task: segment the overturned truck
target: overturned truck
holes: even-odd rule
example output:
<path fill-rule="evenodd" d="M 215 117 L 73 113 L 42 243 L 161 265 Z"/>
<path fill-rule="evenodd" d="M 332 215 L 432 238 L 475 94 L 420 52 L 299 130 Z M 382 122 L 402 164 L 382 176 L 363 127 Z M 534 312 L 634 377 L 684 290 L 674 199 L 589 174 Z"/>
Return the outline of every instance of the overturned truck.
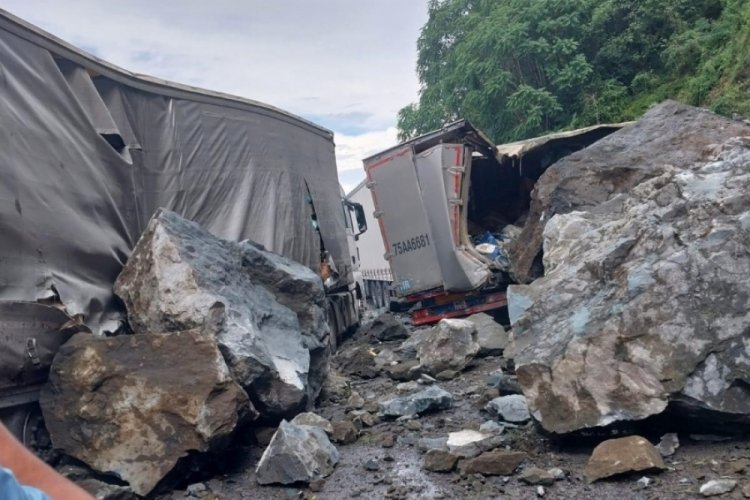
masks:
<path fill-rule="evenodd" d="M 151 216 L 162 207 L 196 222 L 220 238 L 232 241 L 250 239 L 321 274 L 326 285 L 328 319 L 334 334 L 340 334 L 359 321 L 347 241 L 354 230 L 344 222 L 344 214 L 359 207 L 342 205 L 331 131 L 263 103 L 134 74 L 89 55 L 0 9 L 0 63 L 4 95 L 0 102 L 0 365 L 0 417 L 10 408 L 35 401 L 57 347 L 76 331 L 114 332 L 122 327 L 126 313 L 111 288 Z"/>
<path fill-rule="evenodd" d="M 600 125 L 497 146 L 466 120 L 459 120 L 431 133 L 426 134 L 365 159 L 364 166 L 385 248 L 385 254 L 394 278 L 394 287 L 403 307 L 411 307 L 413 324 L 433 323 L 443 318 L 460 316 L 506 307 L 506 287 L 511 283 L 525 282 L 542 260 L 539 254 L 521 274 L 510 257 L 511 247 L 519 234 L 529 211 L 531 194 L 536 182 L 549 166 L 565 156 L 588 146 L 621 128 L 622 124 Z"/>

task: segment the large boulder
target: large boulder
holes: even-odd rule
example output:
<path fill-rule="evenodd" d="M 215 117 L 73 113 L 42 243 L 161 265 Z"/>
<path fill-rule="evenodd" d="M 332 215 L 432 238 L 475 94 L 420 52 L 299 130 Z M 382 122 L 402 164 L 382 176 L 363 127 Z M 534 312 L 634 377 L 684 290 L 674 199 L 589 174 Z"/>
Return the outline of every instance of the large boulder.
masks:
<path fill-rule="evenodd" d="M 750 330 L 750 144 L 750 126 L 699 110 L 669 102 L 650 111 L 638 124 L 624 129 L 579 153 L 576 161 L 567 160 L 564 166 L 572 172 L 563 172 L 559 164 L 540 178 L 541 191 L 549 193 L 550 185 L 565 182 L 565 195 L 576 202 L 579 210 L 550 218 L 544 229 L 544 254 L 545 276 L 528 285 L 508 287 L 509 314 L 514 330 L 516 372 L 532 414 L 549 432 L 562 433 L 629 420 L 639 420 L 663 412 L 668 405 L 706 417 L 717 426 L 730 422 L 750 423 L 750 346 L 747 335 Z M 606 197 L 601 183 L 611 186 Z M 627 192 L 613 195 L 627 185 Z"/>
<path fill-rule="evenodd" d="M 476 326 L 477 334 L 477 341 L 480 347 L 477 356 L 492 356 L 501 355 L 508 344 L 508 334 L 503 326 L 495 321 L 493 317 L 485 313 L 480 312 L 465 318 Z"/>
<path fill-rule="evenodd" d="M 460 371 L 476 356 L 480 349 L 480 345 L 477 341 L 477 333 L 475 325 L 471 321 L 459 319 L 443 319 L 423 337 L 421 342 L 417 346 L 417 356 L 424 371 L 433 375 L 448 370 Z"/>
<path fill-rule="evenodd" d="M 331 474 L 339 460 L 339 454 L 335 447 L 331 444 L 325 432 L 317 426 L 299 425 L 282 421 L 279 427 L 262 456 L 256 468 L 256 478 L 258 483 L 263 485 L 272 484 L 293 484 L 299 482 L 309 482 L 326 477 Z"/>
<path fill-rule="evenodd" d="M 133 491 L 141 495 L 147 495 L 182 457 L 193 451 L 209 451 L 222 445 L 244 415 L 255 414 L 244 391 L 234 382 L 212 336 L 195 330 L 159 335 L 131 335 L 106 338 L 80 332 L 60 348 L 52 365 L 49 381 L 41 395 L 41 408 L 54 446 L 99 471 L 114 474 L 129 483 Z"/>
<path fill-rule="evenodd" d="M 237 243 L 218 239 L 196 224 L 166 210 L 159 210 L 151 220 L 115 284 L 115 293 L 125 302 L 131 324 L 136 334 L 189 329 L 200 327 L 214 330 L 221 350 L 235 378 L 246 390 L 260 411 L 271 416 L 289 415 L 313 403 L 321 388 L 328 365 L 330 331 L 325 319 L 324 292 L 321 280 L 313 271 L 297 263 L 269 252 L 248 241 Z"/>

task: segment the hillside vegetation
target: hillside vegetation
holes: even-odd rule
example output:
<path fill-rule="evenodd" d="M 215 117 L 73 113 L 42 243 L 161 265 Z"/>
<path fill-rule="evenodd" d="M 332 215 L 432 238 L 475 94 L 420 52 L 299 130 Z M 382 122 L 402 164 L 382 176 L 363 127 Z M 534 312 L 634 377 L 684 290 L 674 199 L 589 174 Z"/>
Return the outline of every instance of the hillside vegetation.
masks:
<path fill-rule="evenodd" d="M 421 85 L 419 101 L 401 109 L 397 120 L 401 140 L 435 129 L 458 117 L 466 117 L 500 143 L 539 135 L 545 132 L 637 118 L 652 104 L 670 98 L 709 108 L 724 115 L 750 115 L 750 0 L 430 0 L 429 17 L 419 37 L 417 70 Z"/>

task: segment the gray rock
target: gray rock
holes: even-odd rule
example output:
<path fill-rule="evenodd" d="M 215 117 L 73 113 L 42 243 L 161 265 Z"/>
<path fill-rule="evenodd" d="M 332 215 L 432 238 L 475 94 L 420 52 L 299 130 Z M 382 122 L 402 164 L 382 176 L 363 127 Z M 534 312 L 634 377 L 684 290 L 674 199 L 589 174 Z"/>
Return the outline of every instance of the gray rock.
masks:
<path fill-rule="evenodd" d="M 448 370 L 460 371 L 472 360 L 479 350 L 476 329 L 471 321 L 457 319 L 444 319 L 431 329 L 422 342 L 417 345 L 417 356 L 424 371 L 433 375 Z"/>
<path fill-rule="evenodd" d="M 508 395 L 495 398 L 486 405 L 485 410 L 507 422 L 516 423 L 522 423 L 527 421 L 531 418 L 525 397 L 521 395 Z"/>
<path fill-rule="evenodd" d="M 646 476 L 642 476 L 636 483 L 639 489 L 646 489 L 652 485 L 653 481 L 652 479 Z"/>
<path fill-rule="evenodd" d="M 503 373 L 502 370 L 497 370 L 489 375 L 487 379 L 487 385 L 497 389 L 500 396 L 501 395 L 522 394 L 522 391 L 516 376 Z"/>
<path fill-rule="evenodd" d="M 298 482 L 309 482 L 324 478 L 331 474 L 339 460 L 339 454 L 335 447 L 331 444 L 325 432 L 317 427 L 297 425 L 282 421 L 271 442 L 264 452 L 256 468 L 256 479 L 259 484 L 292 484 Z"/>
<path fill-rule="evenodd" d="M 106 338 L 80 332 L 60 348 L 53 362 L 48 383 L 41 395 L 42 410 L 54 447 L 104 473 L 113 473 L 128 483 L 137 494 L 145 495 L 190 451 L 219 450 L 244 416 L 256 416 L 246 394 L 233 380 L 212 335 L 193 330 L 159 335 L 131 335 Z"/>
<path fill-rule="evenodd" d="M 671 102 L 652 108 L 642 120 L 551 166 L 536 185 L 528 232 L 543 243 L 545 276 L 529 284 L 508 287 L 509 313 L 514 332 L 516 373 L 533 415 L 548 432 L 564 433 L 659 415 L 673 402 L 685 416 L 704 416 L 710 427 L 732 422 L 750 423 L 750 400 L 747 396 L 749 353 L 745 344 L 750 322 L 750 196 L 749 125 Z M 518 242 L 531 249 L 533 243 L 522 236 Z"/>
<path fill-rule="evenodd" d="M 530 485 L 536 485 L 551 486 L 556 481 L 555 477 L 546 470 L 535 467 L 526 467 L 519 476 L 519 480 Z"/>
<path fill-rule="evenodd" d="M 447 437 L 439 437 L 437 438 L 422 438 L 418 440 L 417 445 L 418 449 L 423 452 L 426 452 L 433 449 L 438 450 L 447 450 Z"/>
<path fill-rule="evenodd" d="M 304 412 L 297 415 L 292 419 L 291 424 L 312 426 L 320 428 L 330 436 L 334 431 L 331 422 L 323 417 L 311 412 Z"/>
<path fill-rule="evenodd" d="M 424 454 L 423 469 L 433 472 L 449 472 L 454 469 L 458 461 L 459 457 L 447 451 L 436 449 L 430 449 Z"/>
<path fill-rule="evenodd" d="M 481 432 L 492 434 L 500 434 L 504 432 L 505 426 L 497 422 L 492 420 L 488 420 L 480 425 L 479 430 Z"/>
<path fill-rule="evenodd" d="M 409 336 L 409 331 L 397 317 L 390 313 L 385 313 L 375 319 L 370 323 L 363 326 L 360 330 L 359 334 L 365 336 L 374 338 L 381 341 L 389 341 L 405 339 Z"/>
<path fill-rule="evenodd" d="M 92 477 L 88 477 L 74 481 L 80 487 L 90 494 L 97 500 L 139 500 L 141 497 L 136 494 L 126 486 L 111 484 L 104 482 Z"/>
<path fill-rule="evenodd" d="M 448 439 L 446 445 L 449 451 L 455 455 L 465 458 L 475 457 L 483 452 L 491 450 L 498 447 L 504 441 L 503 437 L 496 434 L 489 433 L 485 433 L 469 429 L 456 432 L 449 433 Z"/>
<path fill-rule="evenodd" d="M 326 321 L 324 288 L 319 276 L 305 266 L 271 253 L 248 241 L 237 243 L 218 239 L 196 224 L 166 210 L 160 210 L 152 218 L 115 283 L 114 290 L 126 305 L 130 322 L 136 334 L 204 328 L 214 331 L 221 350 L 234 377 L 248 392 L 262 413 L 273 416 L 289 415 L 314 402 L 321 388 L 328 366 L 330 331 Z"/>
<path fill-rule="evenodd" d="M 733 491 L 737 485 L 737 481 L 730 479 L 717 479 L 715 480 L 711 480 L 701 485 L 699 492 L 705 497 L 720 495 Z"/>
<path fill-rule="evenodd" d="M 548 473 L 557 481 L 565 479 L 566 475 L 566 473 L 563 469 L 555 467 L 548 470 Z"/>
<path fill-rule="evenodd" d="M 435 384 L 419 392 L 409 395 L 380 402 L 379 407 L 380 414 L 385 417 L 396 417 L 417 415 L 428 412 L 446 409 L 451 407 L 453 400 L 452 395 Z"/>
<path fill-rule="evenodd" d="M 657 448 L 663 457 L 673 456 L 680 445 L 678 435 L 675 433 L 667 433 L 661 437 L 659 444 L 658 443 Z"/>
<path fill-rule="evenodd" d="M 477 331 L 477 341 L 480 347 L 477 356 L 494 356 L 502 354 L 508 343 L 508 335 L 503 326 L 498 323 L 489 315 L 485 313 L 477 313 L 466 318 L 467 320 L 473 322 Z"/>
<path fill-rule="evenodd" d="M 400 355 L 407 359 L 415 359 L 417 356 L 417 352 L 418 346 L 422 344 L 431 334 L 432 328 L 425 328 L 413 331 L 407 340 L 401 343 L 397 350 Z"/>
<path fill-rule="evenodd" d="M 342 444 L 350 444 L 356 442 L 359 435 L 359 432 L 353 423 L 347 420 L 332 421 L 332 438 L 334 442 Z"/>

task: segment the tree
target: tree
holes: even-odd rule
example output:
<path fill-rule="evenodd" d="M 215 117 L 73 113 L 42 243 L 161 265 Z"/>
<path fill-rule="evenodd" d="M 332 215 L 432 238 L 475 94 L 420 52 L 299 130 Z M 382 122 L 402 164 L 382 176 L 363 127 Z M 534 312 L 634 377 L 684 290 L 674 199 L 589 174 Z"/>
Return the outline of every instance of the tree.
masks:
<path fill-rule="evenodd" d="M 400 109 L 398 117 L 399 136 L 402 140 L 435 129 L 459 117 L 466 117 L 498 142 L 506 142 L 565 128 L 633 118 L 656 100 L 675 96 L 699 105 L 710 101 L 712 89 L 742 73 L 737 67 L 740 58 L 725 54 L 722 60 L 716 59 L 715 48 L 729 45 L 744 53 L 749 50 L 732 39 L 731 35 L 748 30 L 750 7 L 741 0 L 429 0 L 428 19 L 419 37 L 417 71 L 421 83 L 419 101 Z M 726 70 L 732 63 L 735 69 L 733 77 Z M 735 109 L 731 103 L 725 108 Z"/>

